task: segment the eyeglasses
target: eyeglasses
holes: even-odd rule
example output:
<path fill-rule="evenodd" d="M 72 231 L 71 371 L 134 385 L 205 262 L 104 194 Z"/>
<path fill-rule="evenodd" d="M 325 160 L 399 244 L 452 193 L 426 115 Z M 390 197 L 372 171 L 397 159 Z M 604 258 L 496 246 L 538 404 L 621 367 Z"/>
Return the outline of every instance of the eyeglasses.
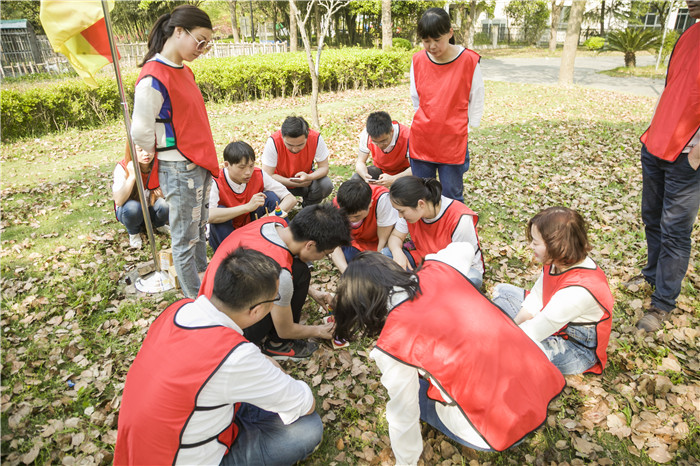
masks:
<path fill-rule="evenodd" d="M 248 309 L 251 310 L 257 306 L 260 305 L 268 303 L 273 303 L 281 299 L 281 294 L 278 292 L 276 297 L 274 299 L 262 301 L 258 303 L 255 304 Z"/>
<path fill-rule="evenodd" d="M 184 29 L 187 33 L 191 37 L 195 40 L 196 44 L 196 50 L 201 52 L 203 53 L 207 53 L 212 47 L 212 43 L 206 40 L 198 40 L 189 30 L 185 29 Z"/>

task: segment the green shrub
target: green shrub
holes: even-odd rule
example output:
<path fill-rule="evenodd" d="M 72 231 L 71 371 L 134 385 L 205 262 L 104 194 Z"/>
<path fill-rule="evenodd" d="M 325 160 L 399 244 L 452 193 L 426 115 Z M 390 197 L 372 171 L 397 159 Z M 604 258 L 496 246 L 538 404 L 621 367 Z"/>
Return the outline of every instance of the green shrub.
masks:
<path fill-rule="evenodd" d="M 392 46 L 395 48 L 401 49 L 410 50 L 413 48 L 410 41 L 406 39 L 397 37 L 392 39 Z"/>
<path fill-rule="evenodd" d="M 605 39 L 601 37 L 589 37 L 583 44 L 588 50 L 593 51 L 597 51 L 603 48 L 603 47 L 605 43 Z"/>
<path fill-rule="evenodd" d="M 672 30 L 668 30 L 663 42 L 662 55 L 662 62 L 665 62 L 671 54 L 674 47 L 680 35 L 678 31 Z"/>
<path fill-rule="evenodd" d="M 121 108 L 115 79 L 98 78 L 99 88 L 92 89 L 78 79 L 45 83 L 40 86 L 4 86 L 0 98 L 0 118 L 2 122 L 2 140 L 7 141 L 25 137 L 34 137 L 68 128 L 92 128 L 121 117 Z M 311 92 L 311 79 L 305 52 L 207 59 L 195 61 L 191 65 L 205 101 L 228 102 L 265 98 L 294 96 Z M 344 48 L 346 49 L 323 51 L 319 74 L 320 91 L 329 91 L 392 86 L 400 83 L 409 69 L 411 54 L 403 49 L 387 52 L 376 50 Z M 124 83 L 129 109 L 133 108 L 133 91 L 137 73 L 124 75 Z"/>

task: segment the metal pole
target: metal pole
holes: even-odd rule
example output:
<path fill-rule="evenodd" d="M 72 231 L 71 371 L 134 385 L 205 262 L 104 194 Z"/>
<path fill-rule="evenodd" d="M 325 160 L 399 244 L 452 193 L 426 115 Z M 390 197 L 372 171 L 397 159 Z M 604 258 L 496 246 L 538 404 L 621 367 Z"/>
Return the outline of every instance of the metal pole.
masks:
<path fill-rule="evenodd" d="M 161 266 L 159 258 L 157 253 L 153 230 L 149 212 L 148 203 L 145 197 L 143 184 L 140 167 L 136 153 L 135 145 L 131 136 L 131 122 L 120 70 L 116 47 L 113 38 L 111 22 L 107 0 L 102 0 L 102 4 L 112 59 L 121 100 L 127 138 L 133 161 L 136 177 L 136 181 L 137 189 L 146 227 L 147 233 L 153 256 L 156 272 L 161 272 Z"/>

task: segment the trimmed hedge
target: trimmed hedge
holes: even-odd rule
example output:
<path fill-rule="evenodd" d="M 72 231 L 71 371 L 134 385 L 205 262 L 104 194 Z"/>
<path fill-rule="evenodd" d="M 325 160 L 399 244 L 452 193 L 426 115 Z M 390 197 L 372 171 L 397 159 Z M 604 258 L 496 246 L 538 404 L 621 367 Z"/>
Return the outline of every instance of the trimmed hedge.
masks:
<path fill-rule="evenodd" d="M 0 96 L 0 114 L 3 142 L 26 137 L 33 137 L 70 128 L 86 129 L 102 125 L 121 116 L 121 105 L 115 80 L 111 78 L 97 78 L 99 88 L 93 89 L 76 79 L 36 86 L 5 86 Z M 311 79 L 305 52 L 218 58 L 194 61 L 191 65 L 205 100 L 213 102 L 229 102 L 263 98 L 294 96 L 311 92 Z M 320 91 L 339 91 L 350 89 L 382 87 L 395 85 L 401 82 L 410 66 L 411 53 L 401 50 L 386 52 L 362 49 L 341 49 L 323 51 L 319 76 Z M 138 72 L 123 75 L 129 108 L 133 109 L 133 89 Z"/>

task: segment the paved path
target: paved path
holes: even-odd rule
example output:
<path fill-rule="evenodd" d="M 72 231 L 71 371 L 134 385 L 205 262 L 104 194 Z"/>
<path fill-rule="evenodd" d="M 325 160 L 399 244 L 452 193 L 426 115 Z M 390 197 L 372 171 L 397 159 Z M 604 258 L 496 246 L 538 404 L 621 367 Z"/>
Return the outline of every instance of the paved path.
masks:
<path fill-rule="evenodd" d="M 658 97 L 663 89 L 664 80 L 647 78 L 638 78 L 634 77 L 626 78 L 613 77 L 598 73 L 596 71 L 609 70 L 624 64 L 622 57 L 596 57 L 580 56 L 576 58 L 574 72 L 574 84 L 583 86 L 649 96 Z M 481 64 L 483 75 L 485 80 L 554 85 L 558 83 L 559 68 L 561 59 L 557 57 L 546 58 L 512 58 L 482 59 Z M 655 64 L 655 57 L 649 56 L 637 57 L 637 65 L 644 66 Z"/>

